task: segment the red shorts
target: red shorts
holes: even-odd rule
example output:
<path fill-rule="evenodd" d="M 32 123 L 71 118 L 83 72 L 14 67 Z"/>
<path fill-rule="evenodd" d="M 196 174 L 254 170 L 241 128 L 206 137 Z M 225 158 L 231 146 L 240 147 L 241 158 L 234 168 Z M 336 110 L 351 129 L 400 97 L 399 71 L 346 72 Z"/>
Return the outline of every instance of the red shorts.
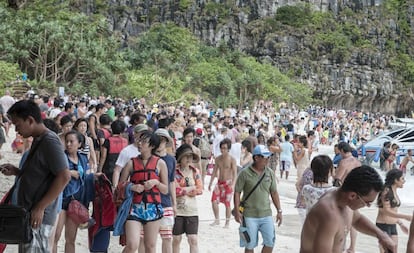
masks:
<path fill-rule="evenodd" d="M 404 165 L 400 164 L 400 168 L 399 169 L 403 171 L 404 175 L 406 172 L 406 165 Z"/>
<path fill-rule="evenodd" d="M 218 181 L 218 182 L 213 191 L 211 200 L 212 202 L 217 201 L 221 203 L 224 203 L 226 207 L 230 207 L 231 200 L 233 195 L 233 190 L 231 186 L 232 181 L 230 180 L 226 180 L 228 181 Z"/>

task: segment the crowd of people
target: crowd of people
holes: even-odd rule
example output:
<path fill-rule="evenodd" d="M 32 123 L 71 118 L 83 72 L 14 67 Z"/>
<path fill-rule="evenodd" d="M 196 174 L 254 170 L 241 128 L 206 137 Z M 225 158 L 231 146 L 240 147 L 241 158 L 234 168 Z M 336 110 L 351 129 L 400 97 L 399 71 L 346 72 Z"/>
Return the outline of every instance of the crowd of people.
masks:
<path fill-rule="evenodd" d="M 161 236 L 163 253 L 179 253 L 183 234 L 186 234 L 190 253 L 198 252 L 198 217 L 197 198 L 205 189 L 211 191 L 211 202 L 214 221 L 211 226 L 220 226 L 219 203 L 225 206 L 225 227 L 229 227 L 231 214 L 240 225 L 240 246 L 252 253 L 258 245 L 259 232 L 263 240 L 263 252 L 272 252 L 276 238 L 271 204 L 276 210 L 276 220 L 279 227 L 284 218 L 277 188 L 277 180 L 288 180 L 290 171 L 296 171 L 297 208 L 303 227 L 301 238 L 301 252 L 343 252 L 348 232 L 351 236 L 348 252 L 355 252 L 356 230 L 377 237 L 382 250 L 397 252 L 397 224 L 405 233 L 409 230 L 400 219 L 411 221 L 412 216 L 398 213 L 400 202 L 396 189 L 403 187 L 405 171 L 391 167 L 394 161 L 388 162 L 385 185 L 375 169 L 361 164 L 360 158 L 352 152 L 356 146 L 387 129 L 390 116 L 310 106 L 302 110 L 293 105 L 275 105 L 270 101 L 257 101 L 252 108 L 214 108 L 205 101 L 199 100 L 189 105 L 148 105 L 144 99 L 127 101 L 102 97 L 60 97 L 36 96 L 16 102 L 7 92 L 0 100 L 4 136 L 8 136 L 8 128 L 13 124 L 18 135 L 14 143 L 15 150 L 23 155 L 20 165 L 1 164 L 2 174 L 16 176 L 16 187 L 12 193 L 12 202 L 27 207 L 31 214 L 34 237 L 31 243 L 19 245 L 20 252 L 55 252 L 63 230 L 65 231 L 65 252 L 74 252 L 78 227 L 90 228 L 90 252 L 107 252 L 111 233 L 120 237 L 120 244 L 124 246 L 123 252 L 156 252 L 157 236 Z M 96 222 L 94 215 L 84 224 L 78 224 L 67 216 L 72 200 L 77 200 L 85 206 L 102 211 L 116 209 L 117 213 L 111 225 Z M 101 207 L 96 206 L 94 200 L 101 194 L 96 182 L 103 178 L 112 186 L 108 193 L 114 200 Z M 358 212 L 359 208 L 371 205 L 378 196 L 378 215 L 375 225 Z M 334 159 L 319 153 L 319 144 L 336 144 L 337 154 Z M 412 157 L 408 156 L 402 163 L 406 166 Z M 36 194 L 40 184 L 41 198 Z M 210 175 L 208 183 L 205 176 Z"/>

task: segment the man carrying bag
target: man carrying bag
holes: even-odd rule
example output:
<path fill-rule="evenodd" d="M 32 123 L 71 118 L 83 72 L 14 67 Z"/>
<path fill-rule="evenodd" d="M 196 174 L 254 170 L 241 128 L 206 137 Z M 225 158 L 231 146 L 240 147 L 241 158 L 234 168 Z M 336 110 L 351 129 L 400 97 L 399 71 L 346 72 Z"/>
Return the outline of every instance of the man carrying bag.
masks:
<path fill-rule="evenodd" d="M 58 196 L 63 190 L 70 179 L 70 173 L 68 169 L 68 163 L 61 143 L 59 137 L 45 126 L 42 121 L 40 110 L 37 104 L 29 100 L 21 100 L 13 105 L 8 112 L 9 117 L 15 126 L 17 132 L 25 138 L 32 137 L 34 138 L 31 149 L 26 156 L 20 171 L 16 166 L 9 164 L 5 164 L 1 165 L 1 172 L 6 175 L 13 175 L 18 176 L 10 199 L 11 204 L 25 209 L 30 211 L 30 221 L 32 238 L 29 242 L 23 241 L 19 243 L 19 253 L 23 253 L 27 252 L 34 253 L 48 253 L 50 250 L 48 243 L 50 234 L 55 223 L 59 206 Z"/>
<path fill-rule="evenodd" d="M 269 158 L 272 154 L 264 145 L 257 145 L 253 151 L 253 164 L 249 167 L 241 171 L 236 181 L 234 197 L 234 209 L 239 211 L 234 212 L 236 222 L 241 223 L 240 232 L 240 246 L 245 248 L 245 253 L 253 253 L 258 244 L 258 233 L 260 232 L 263 238 L 263 253 L 271 253 L 275 242 L 275 229 L 273 223 L 272 211 L 270 205 L 269 194 L 273 203 L 277 210 L 276 220 L 280 227 L 282 220 L 282 212 L 279 197 L 276 186 L 276 180 L 274 172 L 266 166 Z M 244 208 L 240 209 L 240 198 L 242 193 L 247 194 L 243 201 L 242 207 Z"/>

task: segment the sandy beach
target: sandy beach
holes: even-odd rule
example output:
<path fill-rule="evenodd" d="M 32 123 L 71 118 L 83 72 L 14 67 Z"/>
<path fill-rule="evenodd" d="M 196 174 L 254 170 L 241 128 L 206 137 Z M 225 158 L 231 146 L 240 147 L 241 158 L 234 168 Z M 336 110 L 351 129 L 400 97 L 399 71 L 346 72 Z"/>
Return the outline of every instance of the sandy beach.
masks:
<path fill-rule="evenodd" d="M 210 201 L 211 196 L 211 192 L 205 190 L 202 195 L 197 198 L 199 210 L 200 225 L 199 226 L 199 253 L 230 253 L 243 252 L 243 249 L 239 247 L 238 224 L 232 218 L 229 228 L 223 228 L 224 222 L 224 205 L 220 204 L 221 225 L 212 227 L 210 224 L 214 219 Z M 297 192 L 294 185 L 296 178 L 296 171 L 294 168 L 288 181 L 279 179 L 278 189 L 281 200 L 283 212 L 283 222 L 281 226 L 276 228 L 276 245 L 273 252 L 290 253 L 295 252 L 299 252 L 301 225 L 297 211 L 294 207 Z M 411 194 L 414 188 L 414 176 L 407 175 L 407 181 L 404 187 L 399 193 L 402 203 L 399 212 L 408 214 L 413 212 L 414 208 L 414 199 Z M 377 239 L 358 233 L 356 252 L 365 253 L 379 252 L 378 247 Z M 3 156 L 0 163 L 12 163 L 17 165 L 20 159 L 20 155 L 12 152 L 10 143 L 15 137 L 14 129 L 11 129 L 7 139 L 7 143 L 3 145 L 1 152 Z M 88 252 L 87 234 L 87 230 L 78 230 L 76 252 Z M 14 178 L 8 177 L 0 174 L 0 196 L 4 195 L 14 182 Z M 399 229 L 399 253 L 405 253 L 408 235 L 404 234 Z M 374 223 L 377 213 L 377 207 L 373 207 L 361 209 L 361 213 L 367 215 Z M 122 247 L 118 245 L 118 237 L 112 237 L 109 252 L 113 253 L 122 252 Z M 332 155 L 333 146 L 320 146 L 319 154 L 325 154 Z M 184 235 L 181 245 L 181 253 L 189 253 L 188 244 Z M 10 253 L 17 252 L 17 247 L 14 245 L 9 245 L 5 252 Z M 63 252 L 64 238 L 59 241 L 59 252 Z M 161 239 L 158 240 L 157 252 L 161 252 Z M 255 252 L 260 252 L 261 247 L 258 247 Z M 210 178 L 207 175 L 206 182 L 209 182 Z M 410 223 L 403 221 L 408 225 Z"/>

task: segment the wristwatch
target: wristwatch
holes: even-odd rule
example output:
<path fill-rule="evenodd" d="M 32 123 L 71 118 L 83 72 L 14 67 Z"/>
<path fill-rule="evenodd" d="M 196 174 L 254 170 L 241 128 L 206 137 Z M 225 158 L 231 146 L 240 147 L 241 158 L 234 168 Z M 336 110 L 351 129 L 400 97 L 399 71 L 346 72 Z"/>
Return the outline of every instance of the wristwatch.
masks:
<path fill-rule="evenodd" d="M 277 211 L 278 213 L 282 213 L 282 209 L 278 209 Z"/>

